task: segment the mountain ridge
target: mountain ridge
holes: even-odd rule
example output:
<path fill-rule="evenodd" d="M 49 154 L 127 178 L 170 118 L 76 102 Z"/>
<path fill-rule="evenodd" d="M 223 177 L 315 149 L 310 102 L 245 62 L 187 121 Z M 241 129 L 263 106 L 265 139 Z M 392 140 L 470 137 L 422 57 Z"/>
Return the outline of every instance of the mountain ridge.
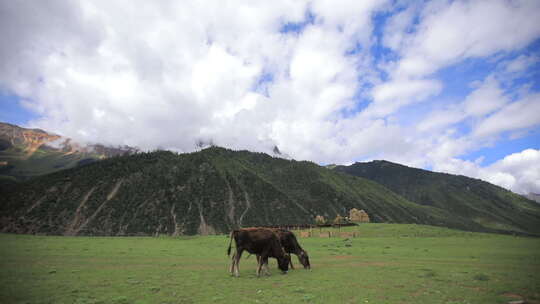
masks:
<path fill-rule="evenodd" d="M 334 170 L 369 179 L 382 185 L 407 199 L 420 205 L 431 206 L 459 215 L 468 217 L 487 228 L 500 229 L 506 229 L 514 231 L 527 231 L 540 225 L 540 214 L 538 214 L 538 205 L 527 198 L 496 185 L 491 184 L 485 181 L 464 176 L 430 171 L 411 167 L 386 161 L 379 160 L 365 163 L 358 162 L 349 166 L 336 166 Z"/>
<path fill-rule="evenodd" d="M 0 232 L 37 233 L 68 235 L 156 235 L 160 234 L 179 235 L 224 233 L 242 226 L 312 223 L 317 214 L 332 220 L 336 215 L 346 215 L 351 208 L 365 209 L 373 222 L 414 223 L 441 226 L 473 231 L 537 234 L 535 229 L 508 230 L 487 227 L 466 217 L 437 207 L 415 203 L 373 181 L 322 167 L 312 162 L 289 160 L 273 157 L 266 154 L 212 147 L 198 152 L 179 154 L 168 151 L 146 152 L 112 158 L 34 178 L 18 185 L 6 193 L 6 202 L 0 206 Z"/>
<path fill-rule="evenodd" d="M 131 235 L 217 233 L 248 225 L 302 224 L 311 223 L 316 215 L 322 215 L 331 221 L 336 215 L 346 216 L 350 208 L 365 209 L 374 222 L 419 223 L 476 231 L 528 234 L 540 234 L 540 205 L 500 187 L 479 180 L 461 176 L 418 169 L 382 160 L 345 166 L 336 165 L 320 166 L 312 162 L 287 159 L 274 152 L 273 156 L 263 153 L 233 150 L 212 146 L 193 153 L 179 154 L 168 151 L 141 152 L 126 146 L 126 150 L 96 145 L 82 149 L 61 136 L 38 129 L 27 129 L 0 123 L 0 191 L 6 199 L 0 207 L 0 231 L 10 232 L 79 235 Z"/>

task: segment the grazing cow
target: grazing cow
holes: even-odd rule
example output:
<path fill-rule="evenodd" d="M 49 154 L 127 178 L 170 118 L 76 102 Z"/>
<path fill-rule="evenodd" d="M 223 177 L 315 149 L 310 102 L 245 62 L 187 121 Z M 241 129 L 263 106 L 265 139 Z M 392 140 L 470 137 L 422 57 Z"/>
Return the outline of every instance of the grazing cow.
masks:
<path fill-rule="evenodd" d="M 307 253 L 299 244 L 294 233 L 288 230 L 282 229 L 277 229 L 272 228 L 272 230 L 279 236 L 280 242 L 286 253 L 293 254 L 297 255 L 299 262 L 303 265 L 305 269 L 310 269 L 309 257 Z M 291 269 L 294 269 L 291 258 L 290 263 Z M 257 256 L 257 261 L 259 261 L 259 256 Z"/>
<path fill-rule="evenodd" d="M 232 263 L 230 269 L 231 274 L 239 277 L 239 261 L 244 250 L 261 257 L 258 260 L 257 276 L 259 276 L 264 265 L 266 274 L 269 274 L 267 263 L 270 256 L 277 259 L 279 269 L 285 274 L 288 270 L 288 266 L 290 262 L 290 257 L 283 249 L 280 243 L 278 235 L 274 231 L 263 228 L 245 228 L 243 229 L 235 230 L 231 232 L 230 237 L 231 238 L 227 253 L 230 257 L 232 239 L 234 238 L 236 247 L 236 251 L 232 258 Z"/>
<path fill-rule="evenodd" d="M 297 255 L 299 262 L 303 265 L 305 269 L 310 269 L 309 257 L 307 253 L 299 244 L 294 233 L 288 230 L 282 229 L 275 229 L 275 230 L 279 237 L 282 246 L 287 253 Z M 292 269 L 294 269 L 294 267 L 291 260 L 290 264 Z"/>

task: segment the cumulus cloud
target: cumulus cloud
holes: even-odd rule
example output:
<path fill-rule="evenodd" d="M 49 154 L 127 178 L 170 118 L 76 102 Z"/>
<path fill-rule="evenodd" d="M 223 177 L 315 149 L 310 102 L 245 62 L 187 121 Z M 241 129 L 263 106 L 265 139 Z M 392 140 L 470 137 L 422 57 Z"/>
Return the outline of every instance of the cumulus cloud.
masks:
<path fill-rule="evenodd" d="M 394 50 L 399 50 L 403 48 L 409 37 L 408 33 L 413 29 L 413 22 L 415 17 L 418 13 L 419 6 L 412 5 L 394 15 L 393 15 L 385 26 L 384 31 L 383 40 L 383 44 L 387 47 Z"/>
<path fill-rule="evenodd" d="M 385 116 L 391 114 L 400 108 L 409 104 L 422 101 L 431 96 L 436 95 L 440 92 L 442 87 L 441 83 L 435 80 L 405 79 L 399 79 L 386 82 L 377 86 L 373 90 L 373 99 L 374 101 L 366 111 L 366 114 L 371 114 L 377 116 Z"/>
<path fill-rule="evenodd" d="M 418 76 L 432 73 L 440 68 L 467 58 L 492 55 L 496 52 L 516 50 L 525 46 L 540 35 L 540 29 L 534 21 L 540 19 L 540 3 L 536 1 L 525 0 L 517 1 L 498 0 L 494 1 L 483 0 L 481 1 L 432 1 L 422 12 L 421 16 L 422 20 L 418 25 L 415 32 L 410 34 L 400 52 L 403 58 L 399 62 L 395 73 L 399 75 Z"/>
<path fill-rule="evenodd" d="M 540 150 L 532 149 L 527 149 L 520 152 L 511 154 L 496 162 L 486 167 L 482 167 L 477 163 L 456 159 L 452 159 L 445 163 L 438 164 L 434 169 L 449 173 L 462 174 L 482 179 L 505 188 L 510 189 L 521 194 L 536 193 L 540 192 L 540 168 L 538 164 L 540 161 Z"/>
<path fill-rule="evenodd" d="M 527 69 L 527 68 L 540 61 L 540 56 L 538 55 L 521 55 L 516 58 L 507 62 L 504 63 L 506 73 L 507 72 L 512 73 L 521 72 Z"/>
<path fill-rule="evenodd" d="M 276 1 L 268 2 L 217 1 L 211 4 L 194 1 L 107 1 L 85 2 L 51 0 L 29 4 L 23 1 L 4 1 L 0 3 L 0 90 L 19 97 L 22 106 L 36 112 L 39 118 L 27 123 L 84 142 L 135 146 L 145 149 L 165 148 L 185 152 L 195 150 L 200 140 L 232 148 L 269 152 L 277 145 L 285 154 L 322 163 L 349 163 L 353 161 L 383 158 L 417 166 L 439 168 L 466 153 L 493 143 L 500 134 L 538 126 L 538 94 L 529 83 L 521 85 L 521 94 L 508 93 L 509 83 L 523 76 L 539 56 L 521 53 L 509 58 L 505 54 L 520 51 L 540 36 L 535 20 L 540 19 L 540 6 L 537 1 L 435 1 L 396 6 L 392 1 Z M 434 73 L 468 58 L 492 60 L 497 70 L 481 80 L 463 97 L 447 104 L 442 97 L 447 84 Z M 504 184 L 517 190 L 528 182 L 517 177 L 515 170 L 506 170 L 517 182 Z M 416 106 L 424 108 L 424 113 L 402 114 Z M 416 123 L 403 123 L 403 116 L 411 116 Z M 376 28 L 379 16 L 387 16 L 385 21 Z M 461 123 L 471 130 L 464 133 L 458 129 Z M 497 53 L 504 59 L 492 58 Z M 484 168 L 475 163 L 477 171 Z"/>
<path fill-rule="evenodd" d="M 475 130 L 474 134 L 478 136 L 484 136 L 525 128 L 539 124 L 540 120 L 538 113 L 540 113 L 540 94 L 536 93 L 527 96 L 523 99 L 509 104 L 494 114 L 482 121 Z"/>
<path fill-rule="evenodd" d="M 485 117 L 502 108 L 511 101 L 505 94 L 498 81 L 494 75 L 490 75 L 481 82 L 475 82 L 476 88 L 461 101 L 458 103 L 451 104 L 441 109 L 435 110 L 425 117 L 417 126 L 418 130 L 423 132 L 435 129 L 443 128 L 463 121 L 472 118 L 473 122 L 481 121 L 480 126 L 476 128 L 477 134 L 481 135 L 486 133 L 482 131 L 483 126 L 486 122 Z M 516 125 L 515 128 L 521 128 Z"/>
<path fill-rule="evenodd" d="M 493 77 L 488 77 L 482 84 L 481 86 L 468 95 L 464 102 L 464 111 L 466 115 L 477 117 L 485 116 L 501 108 L 501 107 L 509 102 L 509 98 L 505 96 L 503 91 L 500 87 L 498 82 Z"/>

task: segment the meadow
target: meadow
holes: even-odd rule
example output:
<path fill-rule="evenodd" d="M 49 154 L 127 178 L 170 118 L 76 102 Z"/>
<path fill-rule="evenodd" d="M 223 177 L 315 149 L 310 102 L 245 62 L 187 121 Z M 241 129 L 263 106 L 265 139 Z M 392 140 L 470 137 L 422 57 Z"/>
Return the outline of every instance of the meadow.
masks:
<path fill-rule="evenodd" d="M 228 271 L 230 259 L 225 253 L 230 240 L 227 235 L 180 237 L 71 237 L 0 234 L 0 303 L 259 303 L 506 303 L 523 299 L 529 303 L 540 303 L 540 239 L 468 232 L 427 226 L 388 224 L 364 224 L 354 229 L 360 233 L 360 237 L 352 239 L 336 238 L 298 238 L 301 244 L 309 253 L 313 270 L 299 269 L 298 259 L 292 258 L 297 268 L 282 276 L 277 270 L 275 260 L 270 261 L 271 276 L 255 277 L 256 263 L 254 256 L 240 261 L 240 278 L 231 277 Z"/>

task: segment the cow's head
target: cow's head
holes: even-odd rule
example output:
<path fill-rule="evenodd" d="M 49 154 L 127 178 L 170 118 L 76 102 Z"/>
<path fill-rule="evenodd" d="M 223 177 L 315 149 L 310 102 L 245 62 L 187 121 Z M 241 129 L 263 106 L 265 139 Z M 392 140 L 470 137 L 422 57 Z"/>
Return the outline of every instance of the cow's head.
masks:
<path fill-rule="evenodd" d="M 302 250 L 298 256 L 299 262 L 303 265 L 305 269 L 310 269 L 310 266 L 309 257 L 306 251 Z"/>
<path fill-rule="evenodd" d="M 288 270 L 290 262 L 291 259 L 289 254 L 285 253 L 282 258 L 278 258 L 278 268 L 283 272 L 281 273 L 286 274 Z"/>

